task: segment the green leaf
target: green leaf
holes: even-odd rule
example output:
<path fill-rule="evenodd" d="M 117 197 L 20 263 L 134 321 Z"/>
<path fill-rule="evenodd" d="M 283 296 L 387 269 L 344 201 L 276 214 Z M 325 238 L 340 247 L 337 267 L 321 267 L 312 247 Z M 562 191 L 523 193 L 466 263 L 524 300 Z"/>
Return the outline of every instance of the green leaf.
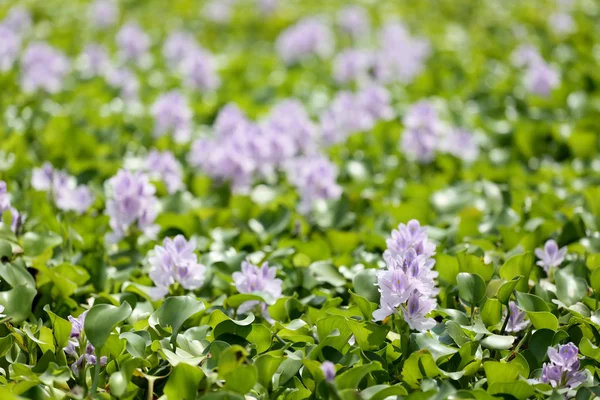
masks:
<path fill-rule="evenodd" d="M 504 305 L 508 305 L 511 296 L 516 287 L 520 281 L 524 277 L 521 275 L 519 275 L 506 282 L 501 285 L 498 291 L 497 296 L 498 301 Z"/>
<path fill-rule="evenodd" d="M 438 271 L 440 280 L 444 281 L 450 285 L 455 285 L 457 276 L 460 271 L 459 266 L 458 259 L 455 257 L 441 253 L 437 253 L 435 257 L 436 261 L 434 267 L 436 271 Z"/>
<path fill-rule="evenodd" d="M 323 261 L 318 261 L 311 264 L 309 268 L 313 273 L 317 281 L 324 284 L 328 284 L 336 287 L 340 287 L 346 285 L 346 280 L 343 275 L 339 272 L 337 268 L 329 262 Z"/>
<path fill-rule="evenodd" d="M 353 279 L 353 284 L 354 290 L 356 294 L 363 297 L 369 301 L 378 304 L 380 300 L 380 294 L 378 290 L 377 283 L 376 269 L 366 269 L 356 274 Z"/>
<path fill-rule="evenodd" d="M 457 254 L 457 258 L 460 272 L 462 272 L 479 275 L 485 282 L 489 281 L 493 275 L 494 270 L 492 264 L 485 264 L 482 258 L 471 254 L 468 254 L 463 251 Z"/>
<path fill-rule="evenodd" d="M 486 291 L 486 286 L 482 277 L 476 274 L 466 273 L 463 272 L 458 274 L 457 278 L 457 282 L 460 298 L 470 305 L 475 306 L 479 305 L 485 297 Z"/>
<path fill-rule="evenodd" d="M 513 336 L 491 335 L 482 340 L 480 342 L 483 347 L 496 350 L 507 350 L 511 348 L 516 338 Z"/>
<path fill-rule="evenodd" d="M 196 400 L 199 386 L 204 376 L 203 371 L 198 367 L 182 363 L 174 367 L 164 388 L 164 392 L 168 400 Z"/>
<path fill-rule="evenodd" d="M 123 302 L 119 308 L 108 304 L 101 304 L 93 306 L 86 315 L 84 322 L 84 329 L 87 339 L 98 349 L 102 348 L 116 325 L 123 321 L 131 314 L 132 309 L 128 302 Z"/>
<path fill-rule="evenodd" d="M 62 244 L 63 240 L 61 236 L 51 232 L 44 233 L 26 232 L 21 239 L 21 244 L 24 250 L 24 254 L 27 256 L 34 257 L 42 254 L 45 250 L 53 248 Z"/>
<path fill-rule="evenodd" d="M 225 379 L 226 383 L 225 387 L 235 392 L 242 394 L 246 394 L 253 388 L 256 383 L 258 379 L 258 371 L 256 365 L 245 365 L 238 367 L 225 375 Z"/>
<path fill-rule="evenodd" d="M 545 301 L 539 297 L 528 293 L 516 292 L 517 304 L 519 308 L 525 311 L 539 312 L 542 311 L 550 311 L 549 307 Z"/>
<path fill-rule="evenodd" d="M 36 290 L 24 285 L 19 285 L 10 290 L 1 292 L 0 293 L 0 305 L 4 306 L 3 314 L 11 317 L 13 322 L 20 322 L 26 320 L 31 313 L 32 304 L 37 292 Z"/>
<path fill-rule="evenodd" d="M 487 392 L 493 395 L 498 394 L 506 394 L 511 396 L 519 400 L 524 400 L 530 398 L 535 393 L 535 389 L 528 383 L 523 381 L 517 381 L 513 382 L 497 382 L 490 384 Z"/>
<path fill-rule="evenodd" d="M 535 263 L 535 258 L 534 254 L 530 252 L 527 252 L 522 254 L 518 254 L 510 257 L 500 269 L 499 273 L 501 278 L 511 281 L 519 276 L 523 277 L 518 283 L 516 287 L 517 291 L 526 292 L 528 289 L 528 282 L 531 271 Z"/>
<path fill-rule="evenodd" d="M 269 389 L 270 384 L 273 377 L 277 369 L 283 360 L 281 352 L 276 351 L 272 352 L 266 353 L 257 357 L 254 365 L 256 366 L 258 374 L 258 381 L 265 389 Z"/>
<path fill-rule="evenodd" d="M 50 319 L 52 326 L 53 330 L 53 334 L 58 348 L 62 348 L 66 347 L 68 340 L 70 336 L 72 325 L 69 321 L 62 318 L 57 315 L 50 310 L 50 305 L 46 304 L 43 309 L 48 315 Z"/>
<path fill-rule="evenodd" d="M 335 381 L 336 385 L 340 390 L 347 389 L 356 389 L 360 383 L 363 378 L 371 372 L 383 369 L 380 363 L 376 362 L 371 362 L 371 363 L 364 365 L 354 367 L 336 376 Z"/>
<path fill-rule="evenodd" d="M 588 289 L 587 282 L 583 279 L 574 276 L 564 269 L 562 270 L 558 270 L 555 275 L 556 293 L 558 299 L 568 306 L 570 306 L 582 300 L 587 294 Z"/>
<path fill-rule="evenodd" d="M 195 314 L 200 312 L 205 309 L 204 303 L 188 296 L 176 296 L 167 298 L 164 302 L 149 318 L 148 323 L 152 326 L 158 325 L 163 328 L 170 326 L 172 330 L 172 342 L 174 343 L 176 337 L 181 327 L 186 320 Z"/>
<path fill-rule="evenodd" d="M 502 305 L 499 300 L 495 299 L 486 298 L 480 312 L 482 320 L 486 326 L 491 326 L 499 323 L 502 319 Z"/>

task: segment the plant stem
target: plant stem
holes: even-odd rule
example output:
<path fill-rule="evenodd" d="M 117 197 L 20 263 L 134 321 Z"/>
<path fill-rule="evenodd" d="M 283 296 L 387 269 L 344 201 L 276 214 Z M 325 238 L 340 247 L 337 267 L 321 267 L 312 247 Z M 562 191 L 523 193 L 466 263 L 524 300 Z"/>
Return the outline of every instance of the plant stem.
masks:
<path fill-rule="evenodd" d="M 94 374 L 91 391 L 91 394 L 95 394 L 97 389 L 99 377 L 100 367 L 100 361 L 99 356 L 94 367 Z M 100 352 L 98 349 L 97 354 L 100 354 Z"/>

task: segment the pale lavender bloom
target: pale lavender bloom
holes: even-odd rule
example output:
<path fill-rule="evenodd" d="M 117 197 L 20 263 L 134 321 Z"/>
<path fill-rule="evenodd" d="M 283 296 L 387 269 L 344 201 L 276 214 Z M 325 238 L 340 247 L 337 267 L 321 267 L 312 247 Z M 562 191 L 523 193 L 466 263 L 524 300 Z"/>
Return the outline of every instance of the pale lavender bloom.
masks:
<path fill-rule="evenodd" d="M 70 64 L 68 59 L 59 51 L 45 43 L 35 42 L 28 45 L 21 60 L 22 77 L 21 82 L 21 86 L 24 91 L 30 93 L 38 90 L 42 90 L 51 93 L 56 93 L 62 89 L 63 81 L 70 70 Z"/>
<path fill-rule="evenodd" d="M 120 170 L 117 174 L 108 181 L 108 189 L 109 193 L 106 205 L 106 213 L 110 218 L 109 224 L 113 232 L 106 237 L 109 242 L 116 242 L 126 235 L 130 227 L 135 223 L 140 230 L 148 236 L 153 237 L 157 234 L 158 227 L 153 224 L 158 212 L 158 201 L 155 196 L 155 190 L 154 186 L 150 184 L 148 176 L 139 172 L 133 173 L 126 170 Z"/>
<path fill-rule="evenodd" d="M 549 95 L 553 89 L 560 84 L 560 75 L 555 69 L 548 64 L 542 61 L 542 62 L 535 63 L 528 68 L 525 77 L 525 83 L 527 90 L 534 94 L 545 97 Z"/>
<path fill-rule="evenodd" d="M 232 11 L 233 1 L 231 0 L 211 0 L 204 5 L 203 12 L 204 16 L 213 22 L 220 23 L 226 23 L 230 20 Z"/>
<path fill-rule="evenodd" d="M 75 178 L 62 171 L 55 170 L 52 165 L 46 162 L 41 168 L 35 168 L 32 172 L 31 184 L 34 189 L 42 191 L 50 191 L 58 208 L 64 211 L 74 211 L 80 214 L 84 213 L 90 208 L 94 201 L 94 198 L 88 187 L 84 185 L 78 185 Z"/>
<path fill-rule="evenodd" d="M 179 283 L 182 287 L 188 290 L 194 290 L 201 287 L 205 279 L 206 267 L 198 262 L 194 243 L 185 239 L 183 235 L 178 235 L 174 238 L 165 238 L 163 242 L 163 246 L 155 246 L 153 255 L 149 257 L 151 268 L 149 275 L 157 287 L 162 288 L 167 292 L 169 286 L 175 283 Z"/>
<path fill-rule="evenodd" d="M 570 14 L 565 12 L 559 11 L 549 16 L 548 23 L 549 28 L 553 31 L 553 33 L 559 36 L 564 36 L 569 35 L 575 32 L 577 28 L 574 18 Z"/>
<path fill-rule="evenodd" d="M 16 6 L 11 8 L 9 12 L 6 16 L 2 23 L 14 32 L 19 35 L 23 35 L 30 29 L 33 24 L 30 12 L 24 7 L 20 6 Z"/>
<path fill-rule="evenodd" d="M 317 127 L 310 118 L 303 105 L 298 100 L 287 99 L 282 101 L 273 107 L 263 124 L 265 128 L 271 135 L 270 140 L 273 153 L 281 155 L 277 161 L 281 162 L 291 156 L 304 152 L 310 152 L 318 132 Z M 286 146 L 291 148 L 286 150 Z"/>
<path fill-rule="evenodd" d="M 231 136 L 240 125 L 248 122 L 244 113 L 234 104 L 231 103 L 224 106 L 219 112 L 213 125 L 213 128 L 217 136 Z"/>
<path fill-rule="evenodd" d="M 0 215 L 9 210 L 10 210 L 11 206 L 10 196 L 7 189 L 7 185 L 5 181 L 0 181 Z"/>
<path fill-rule="evenodd" d="M 261 267 L 254 265 L 247 261 L 243 261 L 241 265 L 241 272 L 234 272 L 232 276 L 235 285 L 238 292 L 244 294 L 258 292 L 263 293 L 275 300 L 281 297 L 282 293 L 282 281 L 276 277 L 277 270 L 276 267 L 269 267 L 267 262 L 263 263 Z M 248 301 L 241 304 L 237 310 L 241 313 L 246 313 L 261 303 L 258 301 Z M 263 303 L 263 313 L 266 309 L 266 304 Z"/>
<path fill-rule="evenodd" d="M 433 257 L 436 248 L 434 244 L 430 242 L 427 236 L 427 232 L 425 227 L 421 227 L 420 222 L 414 219 L 405 224 L 400 223 L 397 230 L 393 230 L 391 233 L 391 237 L 386 240 L 387 252 L 393 255 L 399 255 L 403 256 L 409 249 L 414 249 L 417 255 L 423 255 L 427 258 Z"/>
<path fill-rule="evenodd" d="M 220 85 L 220 79 L 213 64 L 212 55 L 205 50 L 200 48 L 197 48 L 187 57 L 182 65 L 182 69 L 185 83 L 195 89 L 201 91 L 209 91 L 217 89 Z"/>
<path fill-rule="evenodd" d="M 11 69 L 18 55 L 21 44 L 21 40 L 18 34 L 15 32 L 5 24 L 0 23 L 0 73 Z"/>
<path fill-rule="evenodd" d="M 413 158 L 420 162 L 429 162 L 433 160 L 438 145 L 442 135 L 442 126 L 436 111 L 431 103 L 424 101 L 420 101 L 409 108 L 403 119 L 405 130 L 401 139 L 401 146 L 403 151 L 409 158 Z"/>
<path fill-rule="evenodd" d="M 378 284 L 379 292 L 381 293 L 380 302 L 380 308 L 373 312 L 373 318 L 377 321 L 383 320 L 390 315 L 396 313 L 399 306 L 407 301 L 413 292 L 412 281 L 405 273 L 402 269 L 394 269 L 390 270 L 382 270 L 377 272 Z"/>
<path fill-rule="evenodd" d="M 331 382 L 333 382 L 336 375 L 335 365 L 330 361 L 324 361 L 321 365 L 321 370 L 323 373 L 326 381 Z"/>
<path fill-rule="evenodd" d="M 544 248 L 536 248 L 535 251 L 536 256 L 540 259 L 537 263 L 537 265 L 542 266 L 547 274 L 551 268 L 557 268 L 563 262 L 567 252 L 566 246 L 559 249 L 555 240 L 549 240 L 545 243 Z"/>
<path fill-rule="evenodd" d="M 52 181 L 54 170 L 53 166 L 49 162 L 45 162 L 41 168 L 34 168 L 32 172 L 32 176 L 31 183 L 33 188 L 40 191 L 49 191 L 52 187 Z"/>
<path fill-rule="evenodd" d="M 172 194 L 183 188 L 183 183 L 182 179 L 183 175 L 182 167 L 172 153 L 168 151 L 160 152 L 156 150 L 152 150 L 148 155 L 146 162 L 146 170 L 149 171 L 151 177 L 156 177 L 165 183 L 168 192 Z"/>
<path fill-rule="evenodd" d="M 529 44 L 523 44 L 516 48 L 511 55 L 512 64 L 519 68 L 528 67 L 543 61 L 542 57 L 538 51 L 533 45 Z"/>
<path fill-rule="evenodd" d="M 385 121 L 390 120 L 394 117 L 395 113 L 391 105 L 391 96 L 389 92 L 385 87 L 376 85 L 371 85 L 359 91 L 357 95 L 357 99 L 362 109 L 368 113 L 375 122 L 381 120 Z"/>
<path fill-rule="evenodd" d="M 298 209 L 300 213 L 308 213 L 313 207 L 314 203 L 318 200 L 338 199 L 342 193 L 342 188 L 336 183 L 338 172 L 336 167 L 327 157 L 316 154 L 315 155 L 300 157 L 290 162 L 288 169 L 288 179 L 292 185 L 294 185 L 299 192 L 301 199 Z"/>
<path fill-rule="evenodd" d="M 542 371 L 542 375 L 541 382 L 550 384 L 552 387 L 557 388 L 567 387 L 572 389 L 578 386 L 587 378 L 583 371 L 579 371 L 580 363 L 578 356 L 579 349 L 572 343 L 568 343 L 565 345 L 559 345 L 558 350 L 553 347 L 548 347 L 548 355 L 550 359 L 550 363 L 544 363 Z"/>
<path fill-rule="evenodd" d="M 198 47 L 196 41 L 192 35 L 186 32 L 177 31 L 170 34 L 169 35 L 164 43 L 162 53 L 165 59 L 170 66 L 176 68 L 181 68 L 187 58 L 191 56 L 193 52 L 197 51 Z"/>
<path fill-rule="evenodd" d="M 155 123 L 154 136 L 162 136 L 171 131 L 176 142 L 180 143 L 184 143 L 190 140 L 192 125 L 192 111 L 189 106 L 186 98 L 179 92 L 175 90 L 160 96 L 153 104 L 151 110 Z"/>
<path fill-rule="evenodd" d="M 7 316 L 4 314 L 3 313 L 5 309 L 6 308 L 2 305 L 0 305 L 0 318 L 3 318 Z"/>
<path fill-rule="evenodd" d="M 443 137 L 441 141 L 439 150 L 451 154 L 460 159 L 467 162 L 473 162 L 479 157 L 479 147 L 473 135 L 465 129 L 457 128 L 449 131 L 448 134 Z"/>
<path fill-rule="evenodd" d="M 367 51 L 359 49 L 348 49 L 338 53 L 333 62 L 333 76 L 338 83 L 346 83 L 368 78 L 369 70 L 371 66 L 371 54 Z"/>
<path fill-rule="evenodd" d="M 120 90 L 120 94 L 123 99 L 128 102 L 136 101 L 138 98 L 140 85 L 136 74 L 128 68 L 120 67 L 122 68 L 109 68 L 106 74 L 105 78 L 108 84 L 112 87 Z"/>
<path fill-rule="evenodd" d="M 129 22 L 123 26 L 117 34 L 116 38 L 121 54 L 125 60 L 135 61 L 147 54 L 150 46 L 150 38 L 141 28 L 137 23 Z"/>
<path fill-rule="evenodd" d="M 325 23 L 318 19 L 313 17 L 303 19 L 285 30 L 278 38 L 276 44 L 276 48 L 279 55 L 285 64 L 291 65 L 304 60 L 312 56 L 317 56 L 323 58 L 330 56 L 333 51 L 334 45 L 334 37 L 332 31 Z"/>
<path fill-rule="evenodd" d="M 97 357 L 95 354 L 95 347 L 88 341 L 83 342 L 84 330 L 84 323 L 88 310 L 86 310 L 76 318 L 70 315 L 68 319 L 72 326 L 70 336 L 66 347 L 63 348 L 66 354 L 72 357 L 78 357 L 76 361 L 70 366 L 76 376 L 78 375 L 80 370 L 84 367 L 84 362 L 90 365 L 95 365 L 97 361 Z M 87 343 L 85 347 L 85 352 L 79 356 L 80 347 L 82 343 Z M 104 356 L 100 358 L 100 365 L 105 366 L 108 358 Z"/>
<path fill-rule="evenodd" d="M 106 28 L 115 24 L 119 17 L 119 8 L 117 2 L 114 0 L 96 0 L 91 4 L 89 13 L 91 19 L 96 27 L 101 28 Z"/>
<path fill-rule="evenodd" d="M 368 33 L 370 29 L 370 18 L 366 9 L 359 6 L 347 6 L 338 13 L 337 17 L 338 23 L 343 30 L 354 37 L 357 38 Z"/>
<path fill-rule="evenodd" d="M 526 319 L 527 314 L 519 309 L 514 301 L 509 302 L 510 313 L 507 325 L 506 326 L 506 332 L 519 332 L 523 330 L 529 326 L 530 321 Z"/>
<path fill-rule="evenodd" d="M 404 319 L 412 330 L 425 331 L 432 329 L 437 324 L 433 318 L 425 317 L 436 308 L 436 300 L 423 296 L 417 292 L 414 292 L 408 300 L 406 307 L 402 306 L 403 316 Z"/>
<path fill-rule="evenodd" d="M 68 317 L 69 322 L 70 322 L 72 327 L 71 328 L 70 337 L 73 338 L 79 339 L 83 333 L 84 325 L 85 318 L 88 312 L 88 310 L 86 310 L 76 318 L 70 315 Z"/>
<path fill-rule="evenodd" d="M 369 130 L 374 126 L 375 120 L 371 112 L 363 107 L 363 104 L 358 97 L 354 93 L 346 91 L 340 91 L 335 96 L 331 104 L 323 113 L 320 118 L 321 131 L 323 136 L 324 141 L 328 144 L 335 144 L 343 141 L 350 135 L 354 133 Z"/>
<path fill-rule="evenodd" d="M 269 15 L 275 12 L 279 5 L 279 0 L 257 0 L 259 8 L 263 14 L 268 15 Z"/>
<path fill-rule="evenodd" d="M 97 44 L 89 44 L 84 49 L 81 58 L 81 69 L 85 77 L 88 78 L 103 76 L 110 67 L 110 59 L 104 47 Z"/>

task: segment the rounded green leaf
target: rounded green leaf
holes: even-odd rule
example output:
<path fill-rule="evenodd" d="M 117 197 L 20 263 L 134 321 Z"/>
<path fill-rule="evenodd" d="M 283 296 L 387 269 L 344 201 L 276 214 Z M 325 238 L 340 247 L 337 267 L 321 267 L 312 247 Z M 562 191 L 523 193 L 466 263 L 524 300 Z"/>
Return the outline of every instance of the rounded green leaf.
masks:
<path fill-rule="evenodd" d="M 462 272 L 457 275 L 457 282 L 460 298 L 472 306 L 476 306 L 485 298 L 486 286 L 482 277 L 476 274 Z"/>
<path fill-rule="evenodd" d="M 150 317 L 148 321 L 151 326 L 159 325 L 163 328 L 170 326 L 172 329 L 173 336 L 175 336 L 185 321 L 193 315 L 205 309 L 204 303 L 188 296 L 168 297 L 161 306 Z"/>
<path fill-rule="evenodd" d="M 123 302 L 119 308 L 108 304 L 101 304 L 93 306 L 89 311 L 85 318 L 84 325 L 84 329 L 87 339 L 97 348 L 101 348 L 106 342 L 111 332 L 112 332 L 116 325 L 123 321 L 131 314 L 132 309 L 128 302 Z"/>

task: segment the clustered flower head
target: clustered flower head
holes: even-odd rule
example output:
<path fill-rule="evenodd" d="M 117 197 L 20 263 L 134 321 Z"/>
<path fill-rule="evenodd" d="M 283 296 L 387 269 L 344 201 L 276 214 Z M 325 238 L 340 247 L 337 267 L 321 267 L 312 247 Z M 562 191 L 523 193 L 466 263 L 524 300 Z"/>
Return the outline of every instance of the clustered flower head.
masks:
<path fill-rule="evenodd" d="M 522 44 L 513 52 L 511 56 L 513 64 L 519 68 L 526 68 L 524 79 L 526 89 L 531 93 L 541 96 L 547 97 L 551 92 L 555 88 L 560 84 L 560 76 L 557 70 L 547 63 L 535 47 L 529 44 Z"/>
<path fill-rule="evenodd" d="M 11 203 L 10 196 L 7 189 L 7 185 L 5 181 L 0 180 L 0 221 L 2 221 L 3 214 L 8 211 L 11 213 L 12 220 L 11 223 L 11 231 L 16 232 L 22 222 L 23 217 L 17 210 L 16 208 L 12 207 Z"/>
<path fill-rule="evenodd" d="M 105 48 L 97 44 L 89 44 L 84 49 L 79 61 L 80 61 L 80 69 L 85 78 L 101 77 L 104 76 L 111 66 L 110 60 Z"/>
<path fill-rule="evenodd" d="M 94 198 L 87 185 L 78 185 L 75 177 L 68 175 L 65 171 L 55 170 L 51 164 L 47 162 L 40 168 L 35 168 L 32 173 L 32 178 L 31 183 L 33 188 L 37 190 L 51 192 L 57 207 L 64 211 L 74 211 L 80 214 L 85 213 L 94 202 Z"/>
<path fill-rule="evenodd" d="M 119 8 L 116 0 L 94 0 L 90 7 L 90 17 L 95 26 L 99 28 L 106 28 L 115 24 L 119 17 Z"/>
<path fill-rule="evenodd" d="M 312 56 L 327 57 L 332 54 L 334 46 L 334 36 L 332 31 L 324 22 L 317 18 L 309 17 L 298 22 L 281 33 L 277 40 L 276 45 L 277 52 L 285 64 L 291 65 L 302 61 Z"/>
<path fill-rule="evenodd" d="M 25 50 L 21 60 L 21 69 L 22 73 L 21 84 L 23 91 L 30 93 L 40 90 L 50 93 L 58 93 L 62 88 L 64 79 L 71 69 L 69 60 L 65 57 L 63 53 L 42 42 L 32 42 Z"/>
<path fill-rule="evenodd" d="M 514 301 L 510 301 L 509 304 L 510 312 L 507 323 L 506 328 L 506 332 L 512 332 L 516 333 L 521 331 L 528 327 L 530 323 L 530 321 L 526 319 L 526 313 L 520 310 L 519 309 Z"/>
<path fill-rule="evenodd" d="M 11 69 L 17 57 L 20 50 L 21 42 L 21 37 L 4 23 L 0 23 L 0 73 Z"/>
<path fill-rule="evenodd" d="M 183 188 L 183 171 L 181 165 L 170 151 L 159 152 L 158 150 L 152 150 L 148 155 L 145 161 L 145 169 L 149 174 L 151 178 L 161 180 L 166 186 L 168 192 L 172 194 Z"/>
<path fill-rule="evenodd" d="M 112 87 L 120 90 L 120 94 L 124 101 L 129 102 L 133 102 L 138 99 L 140 83 L 135 73 L 131 70 L 125 67 L 110 67 L 107 71 L 105 75 L 106 82 Z"/>
<path fill-rule="evenodd" d="M 567 248 L 563 247 L 559 249 L 558 244 L 553 240 L 547 240 L 543 248 L 536 248 L 535 253 L 539 260 L 536 264 L 543 268 L 547 274 L 551 268 L 555 268 L 559 267 L 564 260 L 567 252 Z"/>
<path fill-rule="evenodd" d="M 150 38 L 141 28 L 137 23 L 129 22 L 122 26 L 117 34 L 116 39 L 123 59 L 127 61 L 135 61 L 147 54 L 150 46 Z"/>
<path fill-rule="evenodd" d="M 320 116 L 320 121 L 322 137 L 326 144 L 333 144 L 343 142 L 349 136 L 354 133 L 370 130 L 380 121 L 384 121 L 393 118 L 394 112 L 391 106 L 391 97 L 388 91 L 384 87 L 378 86 L 369 86 L 356 93 L 345 91 L 338 92 L 331 103 Z"/>
<path fill-rule="evenodd" d="M 153 293 L 155 298 L 160 298 L 167 294 L 170 286 L 175 283 L 179 283 L 184 288 L 188 290 L 194 290 L 201 287 L 205 279 L 206 267 L 198 262 L 198 258 L 195 252 L 196 247 L 192 241 L 187 241 L 183 235 L 178 235 L 174 238 L 165 238 L 163 242 L 163 246 L 155 245 L 153 254 L 149 258 L 151 268 L 149 275 L 155 284 L 156 289 Z"/>
<path fill-rule="evenodd" d="M 321 200 L 338 199 L 342 193 L 342 188 L 336 183 L 338 172 L 337 167 L 327 158 L 321 155 L 316 154 L 297 158 L 291 161 L 288 166 L 288 179 L 292 185 L 296 187 L 300 195 L 301 199 L 298 209 L 300 213 L 308 213 L 313 207 L 317 200 Z"/>
<path fill-rule="evenodd" d="M 17 34 L 22 36 L 31 28 L 33 24 L 31 15 L 29 11 L 24 7 L 20 6 L 13 6 L 10 10 L 2 22 L 5 25 L 11 30 Z"/>
<path fill-rule="evenodd" d="M 422 100 L 410 106 L 403 117 L 404 130 L 401 140 L 401 149 L 408 158 L 413 159 L 421 163 L 427 163 L 432 161 L 438 152 L 451 154 L 466 162 L 473 162 L 479 155 L 479 147 L 473 135 L 464 129 L 449 127 L 442 121 L 436 109 L 432 103 L 426 100 Z"/>
<path fill-rule="evenodd" d="M 400 224 L 397 230 L 392 231 L 392 236 L 386 242 L 388 247 L 384 255 L 387 268 L 377 272 L 379 292 L 381 293 L 380 308 L 373 312 L 373 318 L 377 321 L 383 320 L 390 315 L 402 313 L 402 317 L 408 324 L 411 329 L 422 331 L 430 330 L 435 324 L 435 320 L 426 316 L 437 307 L 435 297 L 439 291 L 435 285 L 434 280 L 437 276 L 437 272 L 432 270 L 435 261 L 432 257 L 435 253 L 435 245 L 429 241 L 425 228 L 420 226 L 418 220 L 412 220 L 405 224 Z"/>
<path fill-rule="evenodd" d="M 191 136 L 192 124 L 192 112 L 185 97 L 178 91 L 174 90 L 159 96 L 152 106 L 151 110 L 155 123 L 154 136 L 162 136 L 167 133 L 171 132 L 176 142 L 181 143 L 188 142 Z"/>
<path fill-rule="evenodd" d="M 357 38 L 368 33 L 370 29 L 370 18 L 366 9 L 360 6 L 352 5 L 344 8 L 338 12 L 337 19 L 339 25 L 344 31 L 352 36 L 352 37 Z"/>
<path fill-rule="evenodd" d="M 542 373 L 541 382 L 550 384 L 553 388 L 560 388 L 567 387 L 573 389 L 585 381 L 586 377 L 584 371 L 579 371 L 580 363 L 578 356 L 579 349 L 572 343 L 568 343 L 564 345 L 559 345 L 557 349 L 553 347 L 549 347 L 547 351 L 550 361 L 549 363 L 544 363 Z"/>
<path fill-rule="evenodd" d="M 137 228 L 149 237 L 154 237 L 158 231 L 158 227 L 154 223 L 156 217 L 158 213 L 158 201 L 155 195 L 155 187 L 151 184 L 147 175 L 140 172 L 133 172 L 126 170 L 120 170 L 116 175 L 109 180 L 107 185 L 108 193 L 106 205 L 106 213 L 110 218 L 109 224 L 113 232 L 107 236 L 106 240 L 111 243 L 115 243 L 126 235 L 130 227 L 135 223 Z"/>
<path fill-rule="evenodd" d="M 333 62 L 333 75 L 335 80 L 339 83 L 345 83 L 363 80 L 368 80 L 372 62 L 372 56 L 369 51 L 361 49 L 346 49 L 337 54 Z"/>
<path fill-rule="evenodd" d="M 277 270 L 276 267 L 269 267 L 268 263 L 264 262 L 261 267 L 259 267 L 247 261 L 243 261 L 241 265 L 241 272 L 234 272 L 232 276 L 235 286 L 239 293 L 245 294 L 257 292 L 261 292 L 275 300 L 281 297 L 282 293 L 282 281 L 276 277 Z M 263 315 L 268 316 L 267 309 L 267 304 L 256 301 L 248 301 L 241 304 L 237 310 L 241 313 L 247 313 L 255 307 L 260 304 L 262 308 Z"/>
<path fill-rule="evenodd" d="M 86 311 L 76 318 L 70 315 L 68 319 L 72 326 L 69 339 L 67 345 L 64 349 L 65 353 L 69 356 L 76 358 L 75 362 L 70 367 L 76 376 L 83 368 L 85 364 L 92 365 L 96 365 L 97 361 L 97 357 L 95 353 L 95 348 L 90 342 L 85 339 L 84 330 L 84 322 L 88 311 Z M 105 356 L 100 357 L 100 365 L 105 366 L 107 362 L 107 357 Z M 84 353 L 80 354 L 82 347 L 86 347 Z"/>

